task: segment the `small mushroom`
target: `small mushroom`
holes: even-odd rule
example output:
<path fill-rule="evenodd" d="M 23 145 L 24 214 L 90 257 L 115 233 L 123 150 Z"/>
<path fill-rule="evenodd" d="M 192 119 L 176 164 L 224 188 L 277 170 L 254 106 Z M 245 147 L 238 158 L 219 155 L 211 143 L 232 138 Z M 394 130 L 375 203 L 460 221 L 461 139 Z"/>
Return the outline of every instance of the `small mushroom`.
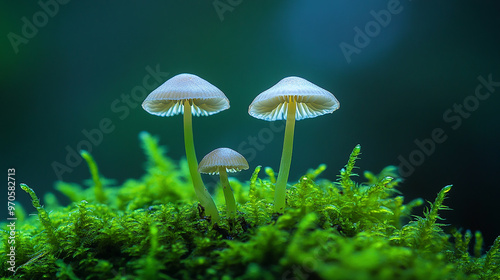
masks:
<path fill-rule="evenodd" d="M 245 170 L 249 168 L 248 162 L 246 160 L 241 154 L 229 148 L 218 148 L 205 156 L 200 163 L 197 170 L 201 173 L 210 174 L 219 174 L 227 207 L 227 210 L 229 218 L 234 219 L 236 214 L 236 206 L 235 199 L 228 180 L 227 172 L 237 172 L 241 170 Z"/>
<path fill-rule="evenodd" d="M 192 115 L 198 116 L 202 115 L 206 116 L 214 114 L 229 108 L 229 101 L 222 91 L 202 78 L 192 74 L 179 74 L 168 80 L 148 95 L 141 106 L 149 113 L 158 116 L 167 117 L 179 114 L 184 114 L 184 135 L 186 155 L 191 176 L 197 197 L 207 213 L 211 218 L 212 222 L 217 222 L 219 218 L 218 212 L 215 203 L 204 185 L 200 175 L 197 171 L 198 165 L 194 145 L 192 126 Z"/>
<path fill-rule="evenodd" d="M 276 182 L 274 203 L 276 212 L 283 213 L 286 202 L 285 203 L 286 186 L 288 178 L 292 155 L 295 120 L 301 120 L 307 118 L 312 118 L 329 113 L 331 113 L 339 108 L 340 104 L 333 94 L 302 78 L 296 77 L 287 77 L 278 82 L 276 85 L 258 95 L 253 101 L 249 107 L 249 114 L 256 118 L 268 121 L 282 120 L 286 119 L 285 135 L 283 149 L 278 177 Z"/>

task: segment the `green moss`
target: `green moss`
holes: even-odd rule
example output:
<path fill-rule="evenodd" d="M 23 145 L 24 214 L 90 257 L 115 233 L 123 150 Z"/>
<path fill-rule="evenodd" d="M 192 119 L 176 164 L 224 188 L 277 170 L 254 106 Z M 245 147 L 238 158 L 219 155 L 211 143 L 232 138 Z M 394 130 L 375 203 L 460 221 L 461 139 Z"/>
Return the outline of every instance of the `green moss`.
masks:
<path fill-rule="evenodd" d="M 228 219 L 221 189 L 213 196 L 221 212 L 221 220 L 213 225 L 196 200 L 186 161 L 175 162 L 166 156 L 166 149 L 158 145 L 158 139 L 143 131 L 140 139 L 147 158 L 145 175 L 139 179 L 129 179 L 119 186 L 99 174 L 95 161 L 88 152 L 81 152 L 89 166 L 92 179 L 87 188 L 78 184 L 58 182 L 56 188 L 73 202 L 67 207 L 60 206 L 53 195 L 46 195 L 42 203 L 31 187 L 20 185 L 31 197 L 34 209 L 24 210 L 38 214 L 24 217 L 23 210 L 19 208 L 16 237 L 16 271 L 14 275 L 8 269 L 7 256 L 10 246 L 6 238 L 10 233 L 3 229 L 0 251 L 1 276 L 7 279 L 332 279 L 500 279 L 500 236 L 489 250 L 484 250 L 482 234 L 453 230 L 446 234 L 440 216 L 447 207 L 443 204 L 452 187 L 448 185 L 439 191 L 436 198 L 420 216 L 414 208 L 422 204 L 421 198 L 407 203 L 397 188 L 401 181 L 394 166 L 389 166 L 378 173 L 364 172 L 364 181 L 354 173 L 361 149 L 357 144 L 336 181 L 320 178 L 327 165 L 310 170 L 288 189 L 286 195 L 287 207 L 282 215 L 274 213 L 273 198 L 276 176 L 272 168 L 265 168 L 265 174 L 259 177 L 261 167 L 257 166 L 248 182 L 241 182 L 233 178 L 231 182 L 238 207 L 236 219 Z M 44 202 L 50 212 L 43 207 Z"/>

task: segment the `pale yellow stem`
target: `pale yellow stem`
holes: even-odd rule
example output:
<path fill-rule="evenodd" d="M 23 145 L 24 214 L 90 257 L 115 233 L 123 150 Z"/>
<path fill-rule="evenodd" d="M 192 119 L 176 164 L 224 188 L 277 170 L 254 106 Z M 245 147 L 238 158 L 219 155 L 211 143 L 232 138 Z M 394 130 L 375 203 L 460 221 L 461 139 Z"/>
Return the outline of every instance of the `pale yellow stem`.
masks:
<path fill-rule="evenodd" d="M 211 217 L 211 221 L 214 223 L 219 220 L 219 215 L 215 204 L 210 194 L 207 190 L 204 185 L 200 174 L 198 171 L 198 162 L 196 156 L 194 144 L 193 134 L 192 127 L 192 120 L 191 105 L 187 99 L 184 103 L 184 135 L 186 155 L 188 163 L 190 173 L 196 194 L 201 204 L 205 209 L 206 214 Z"/>
<path fill-rule="evenodd" d="M 227 172 L 225 167 L 219 167 L 219 172 L 221 184 L 223 188 L 223 193 L 226 201 L 228 217 L 232 219 L 234 219 L 236 215 L 236 205 L 234 195 L 229 184 Z"/>
<path fill-rule="evenodd" d="M 286 205 L 286 187 L 288 179 L 292 156 L 294 131 L 296 110 L 296 102 L 293 97 L 289 97 L 288 102 L 285 133 L 284 142 L 279 172 L 276 184 L 275 191 L 274 205 L 276 213 L 283 213 Z"/>

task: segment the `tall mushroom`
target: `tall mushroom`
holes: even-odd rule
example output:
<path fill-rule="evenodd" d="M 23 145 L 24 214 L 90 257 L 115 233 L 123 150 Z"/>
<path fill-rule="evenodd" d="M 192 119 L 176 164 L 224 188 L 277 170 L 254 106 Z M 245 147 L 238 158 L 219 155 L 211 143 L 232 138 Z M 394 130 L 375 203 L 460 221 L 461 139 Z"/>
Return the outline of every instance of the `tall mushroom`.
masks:
<path fill-rule="evenodd" d="M 200 175 L 197 171 L 198 167 L 198 163 L 195 152 L 192 127 L 192 115 L 198 116 L 202 115 L 206 116 L 214 114 L 229 108 L 229 101 L 222 91 L 202 78 L 192 74 L 179 74 L 168 80 L 148 95 L 141 106 L 149 113 L 157 116 L 168 117 L 182 113 L 184 120 L 184 136 L 186 155 L 192 180 L 196 194 L 201 204 L 205 209 L 206 213 L 211 217 L 212 222 L 216 222 L 220 219 L 218 213 L 215 203 L 204 185 Z"/>
<path fill-rule="evenodd" d="M 219 174 L 227 207 L 228 217 L 234 219 L 236 214 L 236 206 L 235 199 L 228 180 L 227 172 L 235 172 L 248 169 L 249 167 L 248 163 L 242 155 L 235 151 L 229 148 L 218 148 L 205 156 L 200 163 L 198 169 L 199 173 L 214 174 Z"/>
<path fill-rule="evenodd" d="M 286 188 L 292 156 L 295 120 L 301 120 L 307 118 L 312 118 L 329 113 L 331 113 L 339 108 L 340 104 L 333 94 L 302 78 L 296 77 L 287 77 L 278 82 L 276 85 L 258 95 L 253 101 L 249 107 L 249 114 L 256 118 L 268 121 L 282 120 L 286 119 L 286 125 L 283 149 L 278 177 L 276 184 L 274 201 L 275 211 L 282 214 L 286 204 L 285 200 Z"/>

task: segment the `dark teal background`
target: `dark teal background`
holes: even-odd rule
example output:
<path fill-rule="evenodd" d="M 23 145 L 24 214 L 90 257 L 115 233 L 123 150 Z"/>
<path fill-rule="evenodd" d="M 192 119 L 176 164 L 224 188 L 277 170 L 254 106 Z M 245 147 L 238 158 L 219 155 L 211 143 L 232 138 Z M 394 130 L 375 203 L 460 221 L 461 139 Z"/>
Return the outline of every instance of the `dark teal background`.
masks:
<path fill-rule="evenodd" d="M 433 201 L 436 193 L 447 184 L 455 184 L 446 203 L 455 211 L 441 213 L 448 223 L 464 228 L 483 231 L 488 245 L 500 233 L 498 176 L 500 167 L 499 104 L 500 87 L 482 102 L 458 125 L 455 112 L 447 122 L 442 115 L 455 105 L 472 99 L 480 76 L 500 82 L 499 5 L 496 1 L 399 1 L 398 10 L 370 40 L 347 60 L 339 47 L 342 42 L 355 46 L 356 27 L 362 30 L 374 20 L 373 12 L 378 14 L 397 1 L 312 1 L 300 0 L 278 1 L 214 1 L 228 9 L 217 12 L 213 1 L 73 1 L 48 8 L 55 12 L 27 40 L 16 47 L 11 44 L 12 33 L 23 37 L 24 18 L 30 22 L 43 21 L 43 6 L 55 1 L 27 2 L 1 1 L 0 6 L 0 36 L 2 113 L 1 164 L 6 176 L 8 166 L 16 168 L 17 183 L 25 182 L 40 194 L 53 190 L 53 184 L 58 178 L 52 166 L 56 162 L 66 165 L 67 148 L 74 151 L 86 138 L 82 131 L 96 131 L 104 118 L 108 131 L 91 149 L 103 175 L 120 183 L 129 178 L 139 178 L 143 173 L 144 157 L 138 143 L 138 132 L 145 130 L 161 137 L 161 143 L 169 146 L 169 154 L 175 161 L 184 156 L 182 117 L 161 118 L 147 114 L 133 98 L 128 101 L 122 97 L 131 93 L 149 73 L 146 68 L 159 69 L 162 81 L 183 72 L 196 74 L 220 88 L 230 100 L 231 108 L 214 116 L 194 118 L 194 134 L 198 160 L 215 148 L 228 147 L 238 150 L 249 159 L 252 171 L 256 165 L 270 166 L 278 170 L 283 138 L 283 131 L 269 134 L 271 123 L 251 118 L 246 111 L 254 97 L 288 75 L 300 76 L 332 92 L 342 105 L 334 114 L 297 122 L 290 180 L 291 184 L 309 168 L 325 163 L 329 166 L 323 177 L 334 180 L 356 144 L 362 144 L 362 156 L 357 165 L 363 170 L 377 171 L 389 164 L 397 165 L 418 148 L 414 141 L 429 138 L 434 129 L 441 128 L 448 138 L 427 155 L 400 187 L 408 200 L 418 197 Z M 62 180 L 80 183 L 89 177 L 86 164 L 76 164 L 62 176 Z M 19 189 L 16 197 L 31 212 L 27 195 Z M 261 152 L 247 142 L 256 136 Z M 251 170 L 237 175 L 240 180 L 248 180 Z M 211 187 L 216 180 L 208 176 L 203 179 Z"/>

